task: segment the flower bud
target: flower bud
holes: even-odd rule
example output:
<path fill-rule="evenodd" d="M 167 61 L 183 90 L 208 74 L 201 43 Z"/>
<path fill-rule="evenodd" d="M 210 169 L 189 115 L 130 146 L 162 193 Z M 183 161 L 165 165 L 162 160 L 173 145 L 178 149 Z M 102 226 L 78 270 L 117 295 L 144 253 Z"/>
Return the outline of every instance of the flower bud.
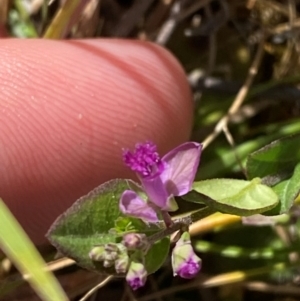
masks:
<path fill-rule="evenodd" d="M 105 268 L 107 268 L 111 267 L 115 264 L 116 272 L 119 273 L 126 273 L 126 272 L 128 268 L 129 257 L 128 259 L 127 249 L 123 244 L 119 243 L 108 243 L 106 244 L 93 247 L 89 254 L 89 256 L 92 260 L 97 261 L 102 261 Z"/>
<path fill-rule="evenodd" d="M 118 244 L 114 243 L 108 243 L 106 244 L 105 245 L 105 260 L 112 261 L 116 260 L 118 256 L 119 251 Z"/>
<path fill-rule="evenodd" d="M 103 261 L 105 258 L 105 252 L 104 245 L 99 245 L 101 246 L 96 246 L 92 248 L 92 249 L 89 253 L 90 260 L 91 259 L 95 261 Z"/>
<path fill-rule="evenodd" d="M 105 252 L 104 259 L 105 260 L 111 261 L 115 261 L 118 257 L 118 253 L 114 251 L 110 252 Z"/>
<path fill-rule="evenodd" d="M 128 233 L 123 236 L 123 238 L 122 242 L 125 247 L 130 250 L 143 249 L 147 249 L 148 241 L 146 235 L 142 233 Z"/>
<path fill-rule="evenodd" d="M 105 251 L 108 252 L 117 252 L 119 251 L 119 247 L 118 244 L 114 243 L 108 243 L 106 244 L 105 245 Z"/>
<path fill-rule="evenodd" d="M 120 255 L 118 259 L 115 262 L 115 269 L 118 274 L 123 274 L 127 272 L 129 265 L 129 256 L 126 254 L 122 254 L 124 255 Z"/>
<path fill-rule="evenodd" d="M 128 272 L 126 276 L 126 280 L 133 290 L 136 290 L 141 287 L 144 286 L 147 279 L 147 272 L 144 265 L 142 263 L 134 261 L 133 260 L 130 264 Z"/>
<path fill-rule="evenodd" d="M 195 277 L 201 268 L 201 260 L 194 252 L 193 248 L 191 244 L 190 236 L 188 232 L 184 232 L 181 237 L 176 244 L 173 250 L 172 255 L 172 264 L 174 276 L 178 275 L 183 278 L 188 279 Z"/>
<path fill-rule="evenodd" d="M 108 268 L 113 266 L 115 261 L 111 260 L 104 260 L 103 265 L 103 267 Z"/>

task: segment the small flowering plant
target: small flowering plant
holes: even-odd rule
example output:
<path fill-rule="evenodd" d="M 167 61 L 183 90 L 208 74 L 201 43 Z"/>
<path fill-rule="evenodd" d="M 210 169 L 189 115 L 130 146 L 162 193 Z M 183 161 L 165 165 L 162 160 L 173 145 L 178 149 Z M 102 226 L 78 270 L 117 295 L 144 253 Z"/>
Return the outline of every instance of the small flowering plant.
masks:
<path fill-rule="evenodd" d="M 188 229 L 190 224 L 217 211 L 245 216 L 261 213 L 275 207 L 278 202 L 278 195 L 269 187 L 261 183 L 261 179 L 253 177 L 251 181 L 227 179 L 216 179 L 194 182 L 200 160 L 202 145 L 196 142 L 188 142 L 180 145 L 161 157 L 157 151 L 156 145 L 151 142 L 137 143 L 133 152 L 127 149 L 123 150 L 123 161 L 138 177 L 139 183 L 126 179 L 117 179 L 106 182 L 78 200 L 63 214 L 54 222 L 47 234 L 48 239 L 64 255 L 73 258 L 81 267 L 100 273 L 124 277 L 133 290 L 137 289 L 145 285 L 148 275 L 154 272 L 161 267 L 170 252 L 173 272 L 174 276 L 189 279 L 196 277 L 201 269 L 202 262 L 198 254 L 194 251 Z M 173 217 L 181 203 L 186 201 L 193 204 L 192 211 L 179 218 Z M 177 238 L 171 242 L 169 237 L 174 233 Z"/>
<path fill-rule="evenodd" d="M 201 148 L 201 144 L 193 142 L 184 143 L 168 153 L 161 159 L 157 153 L 156 146 L 152 143 L 148 142 L 144 144 L 137 144 L 133 153 L 128 150 L 124 151 L 124 163 L 128 166 L 136 173 L 141 182 L 142 187 L 147 197 L 144 201 L 135 191 L 129 190 L 125 190 L 122 195 L 120 201 L 120 209 L 123 214 L 142 219 L 143 221 L 152 223 L 159 221 L 158 215 L 162 217 L 168 226 L 172 222 L 167 213 L 169 211 L 176 211 L 178 206 L 174 198 L 176 196 L 181 196 L 187 193 L 191 190 L 192 186 L 200 160 Z"/>

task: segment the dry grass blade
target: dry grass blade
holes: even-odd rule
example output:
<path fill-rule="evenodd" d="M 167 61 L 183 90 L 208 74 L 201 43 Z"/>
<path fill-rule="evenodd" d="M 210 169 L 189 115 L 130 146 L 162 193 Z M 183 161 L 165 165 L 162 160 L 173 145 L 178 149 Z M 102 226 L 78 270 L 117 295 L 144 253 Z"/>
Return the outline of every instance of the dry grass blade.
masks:
<path fill-rule="evenodd" d="M 90 0 L 67 0 L 63 5 L 58 11 L 51 23 L 47 29 L 43 37 L 53 39 L 59 39 L 65 37 L 69 32 L 71 28 L 78 20 L 81 12 Z"/>
<path fill-rule="evenodd" d="M 215 213 L 194 223 L 189 227 L 189 231 L 192 236 L 198 235 L 204 233 L 211 231 L 216 228 L 225 227 L 232 224 L 239 223 L 241 222 L 241 217 L 233 215 L 219 213 Z"/>
<path fill-rule="evenodd" d="M 113 276 L 109 276 L 107 277 L 101 282 L 86 293 L 79 301 L 85 301 L 93 294 L 98 290 L 104 286 L 113 279 Z"/>
<path fill-rule="evenodd" d="M 110 33 L 113 36 L 120 37 L 124 37 L 128 36 L 138 23 L 143 17 L 145 13 L 151 6 L 153 2 L 153 0 L 150 0 L 146 1 L 135 1 L 135 3 L 130 10 L 128 10 L 126 14 L 125 13 L 119 22 L 118 22 Z"/>
<path fill-rule="evenodd" d="M 76 263 L 75 261 L 69 258 L 64 257 L 54 261 L 48 263 L 47 266 L 47 270 L 50 271 L 56 271 L 72 265 Z"/>
<path fill-rule="evenodd" d="M 246 282 L 244 286 L 246 288 L 249 290 L 267 293 L 275 294 L 286 295 L 300 296 L 300 288 L 295 286 L 278 285 L 274 285 L 263 282 L 256 281 L 252 281 L 250 282 Z"/>
<path fill-rule="evenodd" d="M 244 84 L 240 89 L 232 104 L 229 109 L 227 114 L 222 118 L 220 120 L 216 125 L 213 132 L 204 139 L 203 144 L 203 148 L 205 148 L 223 131 L 224 127 L 229 123 L 230 117 L 238 111 L 245 99 L 256 75 L 263 55 L 264 39 L 262 39 L 259 44 L 257 51 L 252 64 L 249 69 L 247 77 Z"/>
<path fill-rule="evenodd" d="M 173 32 L 177 24 L 177 20 L 176 19 L 179 14 L 181 9 L 181 5 L 179 1 L 176 1 L 172 6 L 170 10 L 170 15 L 168 19 L 167 19 L 161 27 L 161 28 L 156 38 L 156 43 L 160 44 L 161 45 L 165 45 L 169 39 Z"/>
<path fill-rule="evenodd" d="M 167 296 L 175 293 L 181 291 L 187 290 L 198 287 L 204 288 L 208 288 L 227 285 L 230 284 L 239 283 L 249 278 L 249 277 L 260 276 L 267 274 L 275 270 L 284 268 L 282 264 L 275 264 L 277 265 L 259 268 L 243 271 L 235 271 L 221 274 L 208 278 L 204 280 L 196 280 L 183 285 L 180 285 L 162 290 L 161 291 L 150 294 L 139 299 L 139 301 L 148 301 L 153 300 L 159 297 Z"/>
<path fill-rule="evenodd" d="M 96 33 L 99 26 L 99 20 L 98 16 L 100 11 L 100 4 L 101 0 L 90 0 L 90 1 L 86 6 L 82 13 L 77 26 L 76 25 L 76 30 L 72 36 L 72 38 L 84 38 L 91 37 L 95 36 L 95 32 Z"/>

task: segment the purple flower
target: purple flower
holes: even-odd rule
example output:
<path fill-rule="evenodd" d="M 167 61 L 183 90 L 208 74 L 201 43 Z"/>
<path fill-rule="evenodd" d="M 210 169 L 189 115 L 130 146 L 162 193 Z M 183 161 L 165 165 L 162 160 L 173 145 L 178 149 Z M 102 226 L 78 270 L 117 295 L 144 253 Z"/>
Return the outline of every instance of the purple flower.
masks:
<path fill-rule="evenodd" d="M 175 211 L 178 207 L 173 197 L 183 195 L 190 191 L 197 169 L 200 159 L 202 145 L 194 142 L 188 142 L 181 145 L 172 150 L 161 159 L 157 152 L 156 147 L 153 143 L 148 142 L 143 144 L 137 144 L 133 153 L 128 150 L 124 150 L 123 158 L 126 165 L 136 172 L 141 182 L 144 191 L 148 197 L 147 201 L 141 198 L 135 191 L 127 190 L 122 193 L 119 207 L 124 214 L 143 219 L 148 222 L 158 222 L 157 210 L 170 211 Z"/>
<path fill-rule="evenodd" d="M 128 272 L 126 276 L 126 280 L 133 290 L 136 290 L 141 287 L 145 285 L 147 278 L 147 272 L 143 264 L 139 262 L 132 261 L 130 264 Z"/>
<path fill-rule="evenodd" d="M 199 271 L 200 271 L 201 267 L 201 259 L 195 254 L 190 240 L 190 236 L 188 232 L 184 232 L 181 237 L 176 244 L 173 250 L 172 255 L 172 264 L 174 276 L 178 275 L 179 276 L 186 279 L 190 279 L 196 276 Z"/>

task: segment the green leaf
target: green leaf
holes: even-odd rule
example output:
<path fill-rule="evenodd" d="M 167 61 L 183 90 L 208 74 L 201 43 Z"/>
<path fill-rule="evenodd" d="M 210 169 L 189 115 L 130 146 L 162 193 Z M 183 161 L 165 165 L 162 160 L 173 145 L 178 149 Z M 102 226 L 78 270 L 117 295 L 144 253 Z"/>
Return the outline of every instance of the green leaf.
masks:
<path fill-rule="evenodd" d="M 212 207 L 215 211 L 243 216 L 249 216 L 255 214 L 261 213 L 274 207 L 278 201 L 278 197 L 271 188 L 260 183 L 260 179 L 256 178 L 251 181 L 228 179 L 214 179 L 195 182 L 193 186 L 194 190 L 183 197 L 185 200 L 198 203 L 204 203 L 208 206 Z"/>
<path fill-rule="evenodd" d="M 277 194 L 279 197 L 280 202 L 279 205 L 279 214 L 287 212 L 291 207 L 292 206 L 294 201 L 297 197 L 299 195 L 300 189 L 300 163 L 298 164 L 297 164 L 294 170 L 292 177 L 287 180 L 281 182 L 275 186 L 274 185 L 273 189 Z"/>
<path fill-rule="evenodd" d="M 256 177 L 265 177 L 269 175 L 274 175 L 284 173 L 284 172 L 293 170 L 294 166 L 300 161 L 300 133 L 295 135 L 286 137 L 275 141 L 254 152 L 248 156 L 246 166 L 248 178 L 252 179 Z"/>
<path fill-rule="evenodd" d="M 144 233 L 149 236 L 161 230 L 158 226 L 153 224 L 147 225 L 138 219 L 125 217 L 119 210 L 119 199 L 124 190 L 128 189 L 135 190 L 138 194 L 140 189 L 138 185 L 130 180 L 115 179 L 105 183 L 96 188 L 87 195 L 82 197 L 78 200 L 64 213 L 54 222 L 47 234 L 48 239 L 65 256 L 73 258 L 79 265 L 87 269 L 101 273 L 108 274 L 115 274 L 114 268 L 104 268 L 101 262 L 96 262 L 91 260 L 88 255 L 91 249 L 96 245 L 112 242 L 115 243 L 121 241 L 120 232 L 133 229 L 137 232 Z M 146 255 L 146 269 L 149 274 L 155 272 L 164 262 L 168 254 L 170 242 L 169 238 L 165 238 L 153 245 Z"/>
<path fill-rule="evenodd" d="M 43 301 L 66 301 L 68 299 L 54 275 L 46 270 L 46 264 L 26 234 L 17 221 L 5 205 L 0 198 L 0 247 L 12 261 L 21 273 L 28 276 L 28 281 Z M 3 294 L 1 290 L 0 295 Z"/>

